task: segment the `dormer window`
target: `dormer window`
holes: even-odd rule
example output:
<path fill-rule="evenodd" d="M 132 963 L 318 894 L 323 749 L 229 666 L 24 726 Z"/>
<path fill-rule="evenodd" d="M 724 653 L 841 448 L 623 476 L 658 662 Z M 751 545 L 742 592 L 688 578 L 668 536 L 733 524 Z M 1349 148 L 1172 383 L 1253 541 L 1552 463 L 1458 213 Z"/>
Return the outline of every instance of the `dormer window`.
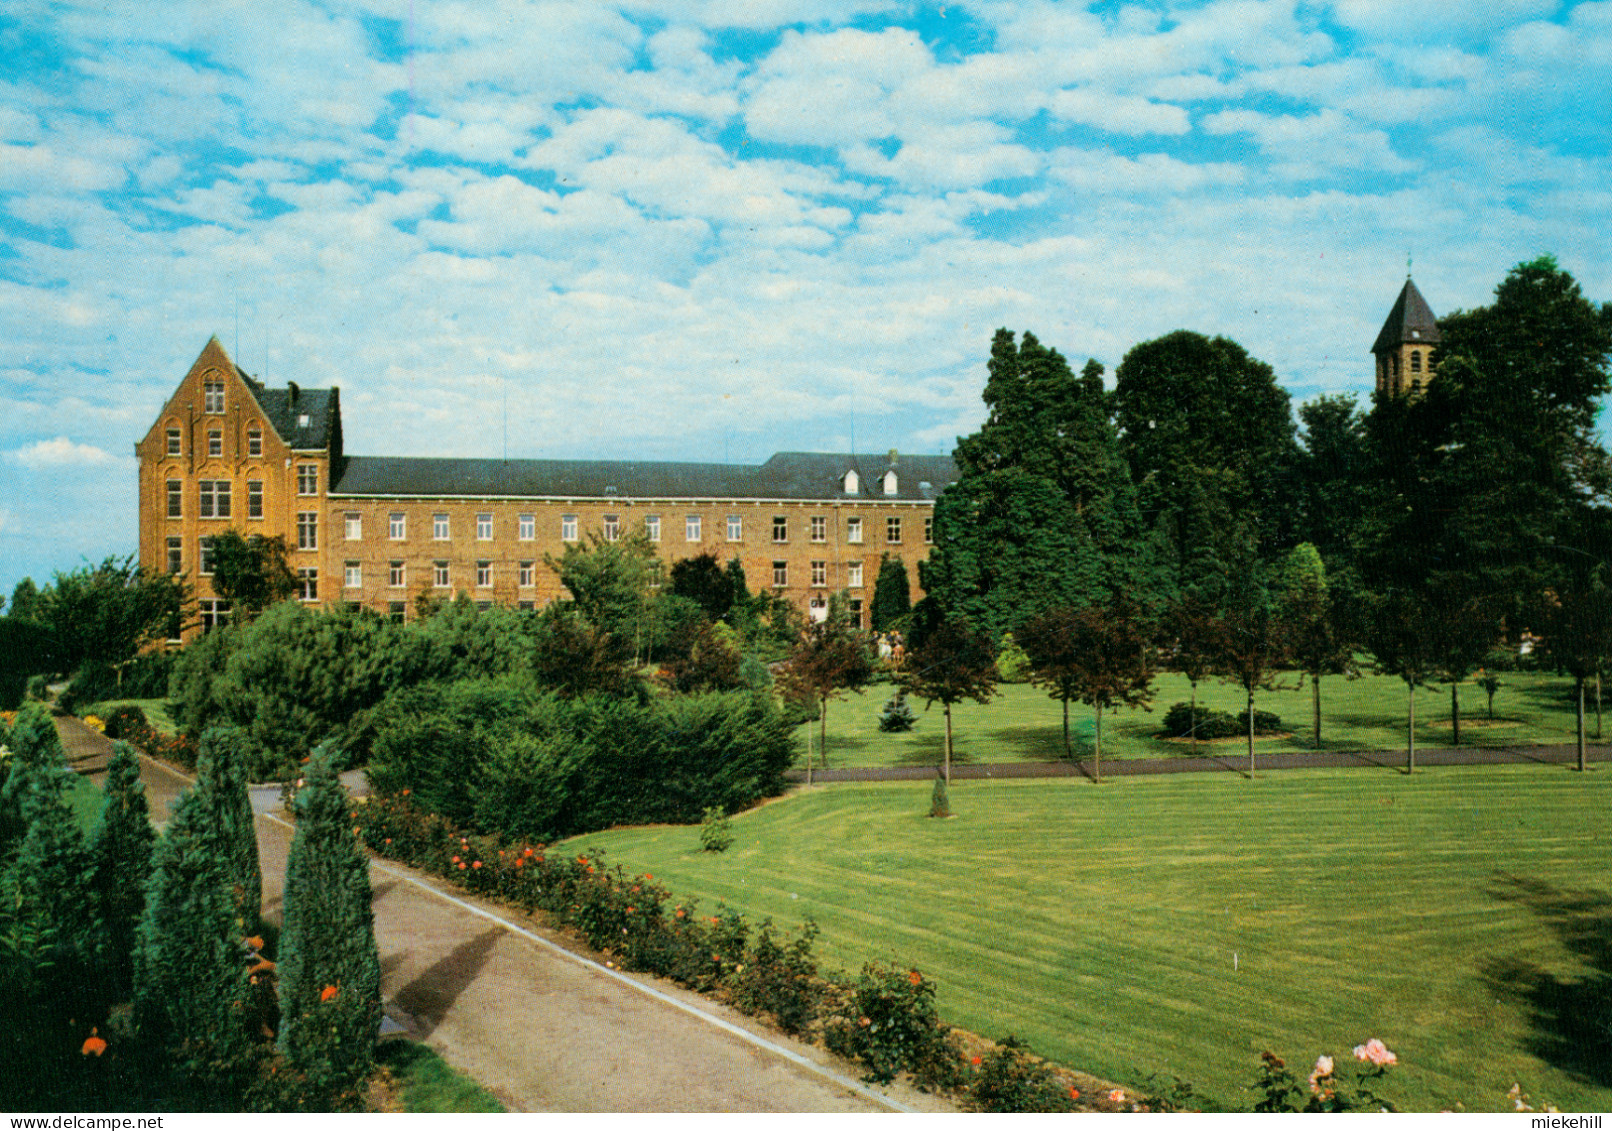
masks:
<path fill-rule="evenodd" d="M 897 474 L 893 468 L 885 473 L 883 480 L 883 493 L 887 496 L 893 496 L 897 494 L 898 490 L 898 479 Z"/>
<path fill-rule="evenodd" d="M 298 428 L 307 428 L 310 424 L 310 416 L 306 413 L 298 414 Z"/>
<path fill-rule="evenodd" d="M 844 474 L 843 481 L 843 489 L 845 494 L 852 495 L 859 493 L 859 477 L 856 471 L 853 469 L 848 471 Z"/>

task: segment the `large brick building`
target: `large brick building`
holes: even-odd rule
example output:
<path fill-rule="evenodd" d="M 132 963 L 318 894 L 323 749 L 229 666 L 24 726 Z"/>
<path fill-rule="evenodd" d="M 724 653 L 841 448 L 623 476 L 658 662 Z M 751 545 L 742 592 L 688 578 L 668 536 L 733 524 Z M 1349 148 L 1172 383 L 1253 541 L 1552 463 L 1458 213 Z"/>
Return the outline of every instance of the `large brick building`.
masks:
<path fill-rule="evenodd" d="M 739 557 L 752 589 L 769 586 L 808 612 L 822 612 L 830 592 L 845 589 L 860 615 L 886 553 L 903 559 L 911 579 L 929 549 L 934 498 L 957 477 L 950 457 L 779 453 L 760 466 L 665 462 L 466 459 L 350 456 L 343 451 L 339 389 L 268 388 L 234 365 L 216 339 L 211 339 L 137 448 L 141 564 L 188 575 L 195 583 L 203 628 L 228 617 L 228 607 L 211 588 L 209 540 L 226 529 L 285 538 L 304 603 L 347 603 L 406 617 L 421 592 L 538 608 L 563 594 L 557 576 L 543 562 L 595 531 L 609 540 L 642 529 L 668 562 L 710 551 L 723 561 Z"/>

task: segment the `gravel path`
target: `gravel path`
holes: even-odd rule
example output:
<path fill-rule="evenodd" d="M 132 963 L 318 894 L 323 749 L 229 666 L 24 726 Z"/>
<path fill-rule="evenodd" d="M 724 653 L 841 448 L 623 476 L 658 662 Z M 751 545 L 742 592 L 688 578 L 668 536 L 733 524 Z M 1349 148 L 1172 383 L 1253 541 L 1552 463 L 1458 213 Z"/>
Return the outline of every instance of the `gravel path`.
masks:
<path fill-rule="evenodd" d="M 533 919 L 437 885 L 433 878 L 386 861 L 371 859 L 375 920 L 388 1016 L 490 1090 L 511 1110 L 575 1112 L 802 1112 L 953 1111 L 949 1105 L 905 1087 L 870 1090 L 857 1082 L 854 1068 L 671 983 L 605 968 L 575 942 L 539 927 Z M 281 813 L 262 810 L 277 803 L 277 791 L 254 792 L 267 919 L 278 922 L 291 829 Z M 69 761 L 95 781 L 102 777 L 112 744 L 74 719 L 57 720 Z M 160 821 L 190 780 L 172 768 L 142 756 L 142 776 L 154 817 Z"/>

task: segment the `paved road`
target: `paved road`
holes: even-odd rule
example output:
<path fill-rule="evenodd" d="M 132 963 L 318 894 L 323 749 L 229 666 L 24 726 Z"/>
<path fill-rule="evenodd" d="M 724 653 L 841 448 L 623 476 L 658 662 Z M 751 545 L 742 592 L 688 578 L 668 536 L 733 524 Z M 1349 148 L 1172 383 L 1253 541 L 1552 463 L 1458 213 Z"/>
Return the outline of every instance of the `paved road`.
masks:
<path fill-rule="evenodd" d="M 375 918 L 388 1014 L 491 1090 L 512 1110 L 590 1112 L 868 1112 L 895 1110 L 950 1111 L 950 1106 L 906 1088 L 868 1090 L 854 1080 L 855 1071 L 818 1050 L 764 1029 L 751 1020 L 668 983 L 604 968 L 567 940 L 514 913 L 437 886 L 433 879 L 385 861 L 371 860 Z M 256 819 L 267 920 L 278 922 L 291 829 L 279 813 L 267 812 Z M 70 761 L 93 778 L 102 775 L 111 743 L 73 719 L 57 720 Z M 142 757 L 142 775 L 154 817 L 161 819 L 190 780 L 170 767 Z"/>

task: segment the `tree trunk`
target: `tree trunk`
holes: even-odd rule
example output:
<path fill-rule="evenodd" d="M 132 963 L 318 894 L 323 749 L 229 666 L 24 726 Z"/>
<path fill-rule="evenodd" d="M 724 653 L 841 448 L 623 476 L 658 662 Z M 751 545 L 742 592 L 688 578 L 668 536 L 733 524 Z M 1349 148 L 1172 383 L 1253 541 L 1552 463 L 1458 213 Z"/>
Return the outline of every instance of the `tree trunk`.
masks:
<path fill-rule="evenodd" d="M 1195 757 L 1197 748 L 1196 700 L 1196 680 L 1190 681 L 1191 688 L 1190 729 L 1191 748 Z"/>
<path fill-rule="evenodd" d="M 1597 671 L 1595 677 L 1595 702 L 1596 716 L 1595 741 L 1599 743 L 1602 739 L 1602 702 L 1601 673 Z"/>
<path fill-rule="evenodd" d="M 1319 672 L 1311 672 L 1314 727 L 1314 744 L 1316 749 L 1320 749 L 1322 744 L 1321 731 L 1321 703 L 1319 683 Z"/>
<path fill-rule="evenodd" d="M 1248 735 L 1249 777 L 1254 778 L 1256 773 L 1255 762 L 1254 733 L 1254 707 L 1253 690 L 1251 686 L 1246 688 Z"/>
<path fill-rule="evenodd" d="M 1586 681 L 1584 677 L 1580 676 L 1576 678 L 1576 717 L 1577 767 L 1580 772 L 1586 771 L 1585 719 L 1585 703 L 1584 686 Z"/>
<path fill-rule="evenodd" d="M 826 721 L 828 698 L 825 694 L 822 700 L 820 718 L 819 755 L 825 769 L 827 768 L 826 745 Z"/>
<path fill-rule="evenodd" d="M 1415 684 L 1407 681 L 1409 696 L 1407 735 L 1408 740 L 1406 774 L 1414 773 L 1414 758 L 1415 748 L 1414 741 L 1415 709 L 1414 702 Z"/>
<path fill-rule="evenodd" d="M 1067 695 L 1062 697 L 1063 720 L 1063 738 L 1065 749 L 1066 759 L 1073 760 L 1069 726 L 1069 699 Z"/>
<path fill-rule="evenodd" d="M 943 703 L 945 723 L 944 768 L 944 775 L 948 788 L 951 782 L 951 765 L 953 744 L 952 739 L 952 726 L 951 703 Z"/>
<path fill-rule="evenodd" d="M 1458 747 L 1460 743 L 1460 715 L 1458 697 L 1458 683 L 1451 682 L 1451 710 L 1453 737 L 1453 744 Z"/>
<path fill-rule="evenodd" d="M 1096 782 L 1101 782 L 1101 742 L 1102 708 L 1101 704 L 1095 704 L 1094 709 L 1094 775 Z"/>
<path fill-rule="evenodd" d="M 806 783 L 809 787 L 812 783 L 812 766 L 813 760 L 812 737 L 809 725 L 806 730 L 807 749 L 806 772 Z"/>

